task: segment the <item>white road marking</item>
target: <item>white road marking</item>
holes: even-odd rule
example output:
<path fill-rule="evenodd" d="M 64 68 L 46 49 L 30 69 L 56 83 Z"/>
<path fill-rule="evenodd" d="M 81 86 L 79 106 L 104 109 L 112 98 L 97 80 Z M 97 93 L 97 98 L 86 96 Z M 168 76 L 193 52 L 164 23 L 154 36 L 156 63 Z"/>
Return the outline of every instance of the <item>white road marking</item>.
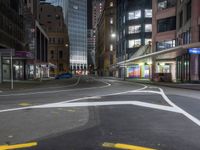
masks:
<path fill-rule="evenodd" d="M 96 99 L 100 97 L 113 96 L 117 95 L 126 94 L 131 92 L 143 90 L 147 88 L 147 86 L 143 85 L 144 87 L 142 88 L 130 91 L 121 92 L 117 93 L 114 93 L 103 95 L 94 96 L 90 97 L 86 97 L 74 99 L 60 102 L 56 103 L 52 103 L 40 105 L 33 106 L 27 107 L 14 108 L 2 110 L 0 110 L 0 113 L 7 112 L 17 111 L 20 110 L 33 109 L 33 107 L 42 106 L 53 105 L 57 105 L 67 103 L 81 101 L 83 100 Z M 108 85 L 106 86 L 111 86 L 111 84 L 107 83 Z"/>
<path fill-rule="evenodd" d="M 184 115 L 193 122 L 197 125 L 200 126 L 200 120 L 190 114 L 175 104 L 167 97 L 162 88 L 159 88 L 161 92 L 162 97 L 167 101 L 165 102 L 167 102 L 172 106 L 177 109 Z"/>
<path fill-rule="evenodd" d="M 153 104 L 137 101 L 108 101 L 106 102 L 85 102 L 73 103 L 69 103 L 54 105 L 50 104 L 52 105 L 40 106 L 36 106 L 33 108 L 54 108 L 71 107 L 84 107 L 99 106 L 120 105 L 133 105 L 145 107 L 150 108 L 161 110 L 163 110 L 173 112 L 179 113 L 181 112 L 177 109 L 169 106 L 165 106 L 161 105 Z"/>
<path fill-rule="evenodd" d="M 166 102 L 171 106 L 180 112 L 189 119 L 197 125 L 200 126 L 200 120 L 190 114 L 175 104 L 167 97 L 162 88 L 158 88 L 160 91 L 161 92 L 157 91 L 149 91 L 151 90 L 143 91 L 137 91 L 138 94 L 139 93 L 152 93 L 161 95 Z M 133 91 L 133 93 L 136 92 L 136 91 Z"/>
<path fill-rule="evenodd" d="M 3 110 L 0 111 L 1 113 L 4 112 L 8 112 L 21 110 L 32 109 L 41 109 L 58 108 L 65 108 L 78 107 L 84 107 L 101 106 L 108 106 L 113 105 L 111 106 L 118 105 L 132 105 L 144 107 L 149 108 L 161 110 L 172 112 L 179 113 L 181 112 L 177 109 L 172 107 L 160 105 L 147 103 L 138 101 L 109 101 L 107 102 L 87 102 L 71 103 L 67 103 L 53 104 L 49 104 L 37 106 L 28 107 L 24 108 L 18 108 Z"/>

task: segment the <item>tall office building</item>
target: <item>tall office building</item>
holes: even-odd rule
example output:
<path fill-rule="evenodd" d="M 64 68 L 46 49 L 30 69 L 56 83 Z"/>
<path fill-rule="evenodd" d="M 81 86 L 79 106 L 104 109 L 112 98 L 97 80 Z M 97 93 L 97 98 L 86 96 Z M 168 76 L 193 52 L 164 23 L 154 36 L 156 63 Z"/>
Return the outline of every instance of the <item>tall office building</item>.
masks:
<path fill-rule="evenodd" d="M 93 0 L 92 3 L 92 23 L 93 29 L 96 29 L 97 24 L 99 19 L 102 14 L 104 6 L 104 0 Z"/>
<path fill-rule="evenodd" d="M 57 3 L 63 7 L 65 22 L 68 27 L 69 40 L 70 44 L 70 63 L 71 69 L 74 73 L 77 72 L 82 72 L 82 73 L 86 72 L 87 68 L 87 0 L 71 1 L 73 0 L 66 0 L 59 3 Z M 48 0 L 48 2 L 54 3 L 54 6 L 58 0 Z"/>
<path fill-rule="evenodd" d="M 71 1 L 69 0 L 67 4 L 66 2 L 67 9 L 66 16 L 66 23 L 68 26 L 69 37 L 70 43 L 70 62 L 71 70 L 76 71 L 86 71 L 87 67 L 87 0 Z"/>
<path fill-rule="evenodd" d="M 130 58 L 138 51 L 141 46 L 148 45 L 150 41 L 151 43 L 152 33 L 152 0 L 139 0 L 141 1 L 135 0 L 117 0 L 117 31 L 118 35 L 117 40 L 117 61 L 120 62 Z M 125 76 L 124 73 L 123 67 L 119 69 L 119 77 Z"/>

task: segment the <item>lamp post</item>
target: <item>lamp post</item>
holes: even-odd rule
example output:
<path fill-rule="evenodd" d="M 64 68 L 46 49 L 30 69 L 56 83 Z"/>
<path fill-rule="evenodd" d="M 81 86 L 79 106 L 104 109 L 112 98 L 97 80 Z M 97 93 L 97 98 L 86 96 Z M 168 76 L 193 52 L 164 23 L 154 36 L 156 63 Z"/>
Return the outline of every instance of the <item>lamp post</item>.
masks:
<path fill-rule="evenodd" d="M 126 78 L 126 49 L 125 49 L 124 62 L 124 77 L 123 79 L 125 82 Z"/>

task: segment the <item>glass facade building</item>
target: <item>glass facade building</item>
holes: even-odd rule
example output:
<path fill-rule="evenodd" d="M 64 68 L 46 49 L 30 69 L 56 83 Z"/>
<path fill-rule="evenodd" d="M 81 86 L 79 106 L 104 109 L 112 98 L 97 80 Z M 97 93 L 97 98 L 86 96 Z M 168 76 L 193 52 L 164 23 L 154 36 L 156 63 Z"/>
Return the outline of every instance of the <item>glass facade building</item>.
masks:
<path fill-rule="evenodd" d="M 68 6 L 68 10 L 67 19 L 68 28 L 70 43 L 70 61 L 71 69 L 73 70 L 86 69 L 87 67 L 87 0 L 83 0 L 75 1 L 69 0 Z"/>
<path fill-rule="evenodd" d="M 70 45 L 70 62 L 71 70 L 86 70 L 87 68 L 87 0 L 77 0 L 79 1 L 71 0 L 64 0 L 66 1 L 58 0 L 48 0 L 48 2 L 52 2 L 55 5 L 62 5 L 64 13 L 65 21 L 66 24 L 68 28 L 69 39 Z"/>

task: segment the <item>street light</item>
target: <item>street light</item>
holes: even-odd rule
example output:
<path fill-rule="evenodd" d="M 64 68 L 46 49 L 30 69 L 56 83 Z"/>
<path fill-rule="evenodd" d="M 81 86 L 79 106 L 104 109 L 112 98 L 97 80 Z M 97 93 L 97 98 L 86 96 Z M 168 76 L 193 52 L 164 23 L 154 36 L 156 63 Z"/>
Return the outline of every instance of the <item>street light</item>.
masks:
<path fill-rule="evenodd" d="M 69 44 L 65 44 L 65 47 L 69 47 Z"/>
<path fill-rule="evenodd" d="M 114 33 L 112 33 L 111 36 L 111 38 L 116 38 L 116 34 Z"/>

